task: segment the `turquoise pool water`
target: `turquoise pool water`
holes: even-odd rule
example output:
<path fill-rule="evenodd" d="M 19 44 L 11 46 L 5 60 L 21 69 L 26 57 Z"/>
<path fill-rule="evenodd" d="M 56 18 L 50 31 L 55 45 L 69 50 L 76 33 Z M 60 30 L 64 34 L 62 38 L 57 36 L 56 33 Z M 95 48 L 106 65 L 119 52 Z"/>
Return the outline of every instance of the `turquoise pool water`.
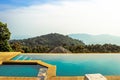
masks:
<path fill-rule="evenodd" d="M 19 59 L 21 60 L 20 56 L 22 56 L 25 60 L 25 57 L 28 57 L 33 60 L 41 60 L 43 61 L 57 66 L 57 76 L 84 76 L 85 74 L 94 73 L 100 73 L 104 75 L 120 75 L 120 54 L 23 54 L 18 56 L 12 59 L 15 60 L 19 60 Z"/>
<path fill-rule="evenodd" d="M 13 76 L 26 77 L 36 77 L 38 74 L 39 69 L 42 68 L 43 68 L 43 66 L 37 65 L 0 65 L 0 76 Z"/>

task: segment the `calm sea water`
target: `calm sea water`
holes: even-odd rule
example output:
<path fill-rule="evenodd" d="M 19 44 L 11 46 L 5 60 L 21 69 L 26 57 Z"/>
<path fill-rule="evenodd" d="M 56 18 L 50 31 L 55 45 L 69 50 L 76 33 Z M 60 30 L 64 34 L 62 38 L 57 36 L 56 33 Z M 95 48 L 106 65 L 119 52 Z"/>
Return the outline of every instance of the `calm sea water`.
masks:
<path fill-rule="evenodd" d="M 14 76 L 25 77 L 23 76 L 28 77 L 36 77 L 38 74 L 39 69 L 43 67 L 39 65 L 0 65 L 0 76 Z"/>
<path fill-rule="evenodd" d="M 56 65 L 57 67 L 57 76 L 84 76 L 86 74 L 96 73 L 100 73 L 104 75 L 120 75 L 120 54 L 38 54 L 40 55 L 36 54 L 23 54 L 18 56 L 16 57 L 18 58 L 12 58 L 14 59 L 18 59 L 22 60 L 20 58 L 24 57 L 28 57 L 30 59 L 37 60 L 41 60 L 50 64 Z"/>

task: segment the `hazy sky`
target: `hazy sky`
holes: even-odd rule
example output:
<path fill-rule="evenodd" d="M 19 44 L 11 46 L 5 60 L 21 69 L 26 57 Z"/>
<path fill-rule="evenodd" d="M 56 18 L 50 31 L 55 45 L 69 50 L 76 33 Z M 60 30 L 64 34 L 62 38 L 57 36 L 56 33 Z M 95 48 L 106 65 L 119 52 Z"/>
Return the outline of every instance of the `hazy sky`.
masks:
<path fill-rule="evenodd" d="M 98 34 L 110 34 L 120 36 L 120 0 L 0 0 L 0 21 L 5 22 L 3 23 L 8 23 L 8 27 L 10 30 L 12 34 L 12 37 L 20 36 L 25 35 L 36 36 L 51 33 L 57 33 L 66 34 L 75 33 L 79 33 Z"/>

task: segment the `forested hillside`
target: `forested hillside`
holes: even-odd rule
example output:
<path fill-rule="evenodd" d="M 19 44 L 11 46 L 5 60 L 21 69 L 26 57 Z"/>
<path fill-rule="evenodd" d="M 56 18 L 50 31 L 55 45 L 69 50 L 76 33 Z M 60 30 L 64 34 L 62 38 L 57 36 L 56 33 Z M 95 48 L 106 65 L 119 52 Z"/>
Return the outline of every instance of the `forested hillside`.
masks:
<path fill-rule="evenodd" d="M 47 53 L 49 52 L 56 47 L 61 46 L 65 48 L 66 49 L 67 49 L 73 53 L 119 53 L 120 51 L 120 46 L 112 44 L 106 44 L 100 45 L 102 44 L 97 44 L 85 45 L 82 41 L 70 38 L 70 37 L 55 33 L 53 34 L 54 33 L 50 34 L 49 34 L 36 37 L 22 40 L 11 40 L 10 43 L 11 46 L 14 51 L 20 51 L 26 53 Z"/>
<path fill-rule="evenodd" d="M 54 47 L 61 46 L 78 46 L 79 45 L 84 46 L 85 45 L 82 41 L 70 38 L 70 37 L 55 33 L 51 33 L 51 34 L 44 35 L 32 38 L 20 40 L 11 40 L 10 42 L 11 46 L 15 51 L 30 52 L 50 52 L 48 51 L 54 48 Z"/>

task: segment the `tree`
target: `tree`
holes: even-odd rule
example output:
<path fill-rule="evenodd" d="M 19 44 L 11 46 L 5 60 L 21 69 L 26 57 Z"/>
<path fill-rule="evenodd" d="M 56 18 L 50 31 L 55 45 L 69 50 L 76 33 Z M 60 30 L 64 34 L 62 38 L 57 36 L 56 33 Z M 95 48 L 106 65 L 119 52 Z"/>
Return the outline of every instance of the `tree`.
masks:
<path fill-rule="evenodd" d="M 8 28 L 7 29 L 7 24 L 5 24 L 1 22 L 0 23 L 0 51 L 12 51 L 12 49 L 9 44 L 8 41 L 10 38 L 11 33 L 10 32 Z"/>
<path fill-rule="evenodd" d="M 24 50 L 22 50 L 22 46 L 20 42 L 14 42 L 16 43 L 11 43 L 11 46 L 14 51 L 19 52 L 24 52 Z"/>

